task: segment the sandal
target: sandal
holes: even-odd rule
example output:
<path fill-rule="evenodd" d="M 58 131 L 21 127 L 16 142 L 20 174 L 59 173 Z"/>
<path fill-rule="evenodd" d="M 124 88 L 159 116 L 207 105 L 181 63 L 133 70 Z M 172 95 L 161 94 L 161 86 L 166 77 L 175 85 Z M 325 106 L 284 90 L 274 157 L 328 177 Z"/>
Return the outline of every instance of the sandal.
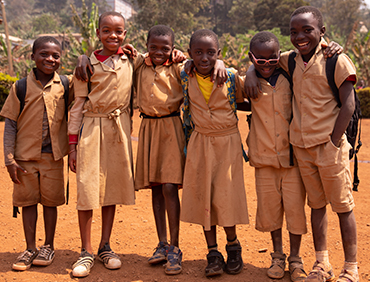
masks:
<path fill-rule="evenodd" d="M 307 276 L 306 272 L 304 270 L 302 258 L 297 256 L 289 256 L 288 259 L 289 265 L 289 269 L 291 280 L 291 281 L 295 282 L 300 281 L 305 281 L 305 280 Z"/>
<path fill-rule="evenodd" d="M 286 260 L 286 256 L 287 255 L 276 252 L 270 254 L 272 259 L 270 268 L 267 271 L 267 276 L 272 279 L 279 279 L 283 278 L 285 273 Z"/>
<path fill-rule="evenodd" d="M 333 281 L 335 277 L 332 267 L 330 264 L 326 264 L 323 262 L 316 261 L 314 264 L 313 268 L 308 275 L 305 281 L 308 282 L 318 282 Z"/>
<path fill-rule="evenodd" d="M 343 269 L 337 280 L 337 282 L 359 282 L 359 277 L 357 273 L 357 275 L 353 272 L 349 270 Z"/>

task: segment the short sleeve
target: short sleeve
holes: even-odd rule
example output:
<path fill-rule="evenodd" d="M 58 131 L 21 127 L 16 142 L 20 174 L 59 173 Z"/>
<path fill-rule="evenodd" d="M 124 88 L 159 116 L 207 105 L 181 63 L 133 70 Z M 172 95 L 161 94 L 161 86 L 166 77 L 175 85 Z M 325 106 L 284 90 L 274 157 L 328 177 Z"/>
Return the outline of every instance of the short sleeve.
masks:
<path fill-rule="evenodd" d="M 0 113 L 0 115 L 11 120 L 16 121 L 17 121 L 19 115 L 20 107 L 20 102 L 16 94 L 16 88 L 15 83 L 14 83 L 11 88 L 8 96 L 4 104 Z"/>
<path fill-rule="evenodd" d="M 335 75 L 334 79 L 338 89 L 349 76 L 355 76 L 355 83 L 357 80 L 356 73 L 356 69 L 353 63 L 349 57 L 345 54 L 340 54 L 337 61 L 335 69 Z"/>
<path fill-rule="evenodd" d="M 73 75 L 73 82 L 72 82 L 74 89 L 74 96 L 77 97 L 87 97 L 89 93 L 88 92 L 88 83 L 77 79 L 75 75 Z"/>

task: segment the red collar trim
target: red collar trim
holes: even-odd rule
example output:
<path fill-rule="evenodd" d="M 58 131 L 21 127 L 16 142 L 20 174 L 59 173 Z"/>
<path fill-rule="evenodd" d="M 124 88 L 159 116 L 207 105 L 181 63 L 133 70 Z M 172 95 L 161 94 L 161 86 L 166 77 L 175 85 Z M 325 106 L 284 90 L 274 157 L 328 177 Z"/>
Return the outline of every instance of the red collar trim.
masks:
<path fill-rule="evenodd" d="M 101 62 L 103 62 L 109 58 L 111 56 L 103 55 L 98 54 L 103 50 L 98 50 L 94 51 L 94 54 L 97 60 Z M 117 51 L 114 55 L 120 55 L 120 56 L 124 55 L 124 53 L 121 47 L 119 47 Z"/>
<path fill-rule="evenodd" d="M 152 66 L 154 65 L 150 57 L 148 56 L 150 55 L 146 55 L 145 60 L 144 60 L 146 65 L 148 66 Z M 161 65 L 165 66 L 169 66 L 173 63 L 170 59 L 166 59 L 168 60 Z"/>

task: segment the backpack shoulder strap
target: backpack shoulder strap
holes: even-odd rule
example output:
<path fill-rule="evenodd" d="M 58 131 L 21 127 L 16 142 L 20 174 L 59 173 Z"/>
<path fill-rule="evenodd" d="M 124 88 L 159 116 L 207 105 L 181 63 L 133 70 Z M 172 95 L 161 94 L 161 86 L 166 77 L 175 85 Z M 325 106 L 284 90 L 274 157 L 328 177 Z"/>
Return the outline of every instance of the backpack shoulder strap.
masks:
<path fill-rule="evenodd" d="M 339 95 L 339 91 L 338 88 L 335 83 L 335 77 L 334 79 L 335 73 L 335 68 L 338 58 L 338 54 L 336 54 L 331 57 L 328 57 L 326 61 L 326 74 L 328 82 L 329 85 L 338 104 L 338 107 L 341 107 L 341 103 Z"/>
<path fill-rule="evenodd" d="M 293 75 L 296 64 L 295 60 L 296 54 L 296 52 L 294 51 L 289 54 L 288 63 L 288 65 L 289 73 L 292 80 L 293 76 Z"/>
<path fill-rule="evenodd" d="M 188 86 L 189 82 L 189 76 L 183 69 L 180 74 L 182 90 L 183 90 L 183 92 L 184 100 L 182 112 L 183 110 L 183 128 L 185 136 L 186 144 L 184 148 L 184 152 L 186 156 L 187 153 L 187 144 L 193 131 L 193 124 L 191 120 L 191 116 L 189 106 Z"/>
<path fill-rule="evenodd" d="M 228 90 L 228 94 L 227 94 L 230 105 L 237 119 L 238 119 L 237 112 L 236 97 L 235 95 L 236 91 L 235 74 L 230 70 L 232 69 L 227 69 L 227 72 L 228 78 L 226 82 L 226 85 Z"/>
<path fill-rule="evenodd" d="M 287 79 L 290 85 L 290 89 L 293 94 L 293 85 L 292 78 L 284 69 L 280 68 L 279 69 L 280 73 Z"/>
<path fill-rule="evenodd" d="M 69 96 L 69 81 L 67 77 L 63 75 L 60 75 L 60 78 L 64 88 L 64 93 L 65 109 L 65 113 L 66 121 L 68 121 L 68 110 L 69 100 L 68 102 Z"/>
<path fill-rule="evenodd" d="M 24 77 L 16 82 L 16 90 L 17 98 L 19 99 L 20 103 L 20 108 L 19 115 L 20 115 L 24 108 L 25 104 L 25 99 L 27 88 L 27 77 Z"/>

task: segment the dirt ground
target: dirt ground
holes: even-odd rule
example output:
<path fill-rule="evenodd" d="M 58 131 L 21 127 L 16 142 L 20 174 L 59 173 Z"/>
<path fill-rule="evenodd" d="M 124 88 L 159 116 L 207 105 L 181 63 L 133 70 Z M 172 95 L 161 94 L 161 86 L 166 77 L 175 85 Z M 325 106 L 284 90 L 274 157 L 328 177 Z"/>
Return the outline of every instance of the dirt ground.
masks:
<path fill-rule="evenodd" d="M 103 264 L 97 260 L 89 276 L 81 281 L 210 281 L 248 281 L 259 282 L 273 280 L 266 277 L 266 271 L 270 264 L 270 254 L 272 247 L 269 233 L 262 233 L 255 230 L 256 195 L 254 185 L 254 170 L 246 163 L 244 169 L 245 184 L 249 209 L 250 224 L 237 227 L 238 236 L 243 248 L 244 270 L 238 275 L 232 276 L 225 274 L 219 277 L 207 279 L 204 274 L 207 250 L 201 227 L 186 223 L 181 223 L 180 232 L 180 247 L 183 252 L 183 270 L 181 274 L 174 276 L 166 276 L 161 265 L 151 266 L 147 263 L 147 259 L 152 253 L 154 248 L 158 242 L 151 207 L 151 199 L 150 190 L 141 191 L 136 193 L 136 206 L 118 206 L 111 241 L 112 248 L 120 257 L 122 261 L 122 269 L 111 271 L 104 268 Z M 25 249 L 25 243 L 20 215 L 17 219 L 12 218 L 12 183 L 3 164 L 2 140 L 1 139 L 0 165 L 0 189 L 2 193 L 0 200 L 0 281 L 63 281 L 78 280 L 71 276 L 71 267 L 78 257 L 80 252 L 80 243 L 76 208 L 76 185 L 74 173 L 70 173 L 70 204 L 60 207 L 55 240 L 56 252 L 56 257 L 52 265 L 45 267 L 38 267 L 32 266 L 29 271 L 21 272 L 12 271 L 11 266 L 17 255 Z M 362 140 L 363 144 L 359 156 L 360 161 L 359 168 L 360 183 L 359 192 L 354 193 L 356 205 L 355 212 L 358 230 L 358 254 L 359 272 L 361 281 L 370 281 L 370 260 L 367 253 L 370 252 L 370 176 L 366 174 L 370 172 L 370 120 L 362 120 Z M 330 260 L 333 266 L 336 276 L 339 275 L 344 260 L 337 216 L 328 207 L 329 221 L 329 231 L 328 237 Z M 303 236 L 301 252 L 306 270 L 309 271 L 314 261 L 314 252 L 310 227 L 308 234 Z M 93 242 L 96 254 L 100 236 L 101 222 L 100 211 L 96 210 L 94 215 L 93 228 Z M 42 245 L 44 237 L 42 214 L 42 208 L 39 206 L 39 219 L 37 229 L 37 245 Z M 133 139 L 133 151 L 136 152 L 138 130 L 140 122 L 137 111 L 135 113 Z M 245 141 L 248 130 L 244 113 L 239 113 L 241 135 Z M 223 229 L 218 230 L 219 249 L 226 257 L 226 252 L 224 248 L 226 241 Z M 288 232 L 284 229 L 284 251 L 289 252 Z M 0 135 L 3 136 L 4 123 L 0 122 Z M 287 271 L 285 277 L 279 281 L 290 281 L 289 275 Z M 258 252 L 266 247 L 267 252 Z"/>

